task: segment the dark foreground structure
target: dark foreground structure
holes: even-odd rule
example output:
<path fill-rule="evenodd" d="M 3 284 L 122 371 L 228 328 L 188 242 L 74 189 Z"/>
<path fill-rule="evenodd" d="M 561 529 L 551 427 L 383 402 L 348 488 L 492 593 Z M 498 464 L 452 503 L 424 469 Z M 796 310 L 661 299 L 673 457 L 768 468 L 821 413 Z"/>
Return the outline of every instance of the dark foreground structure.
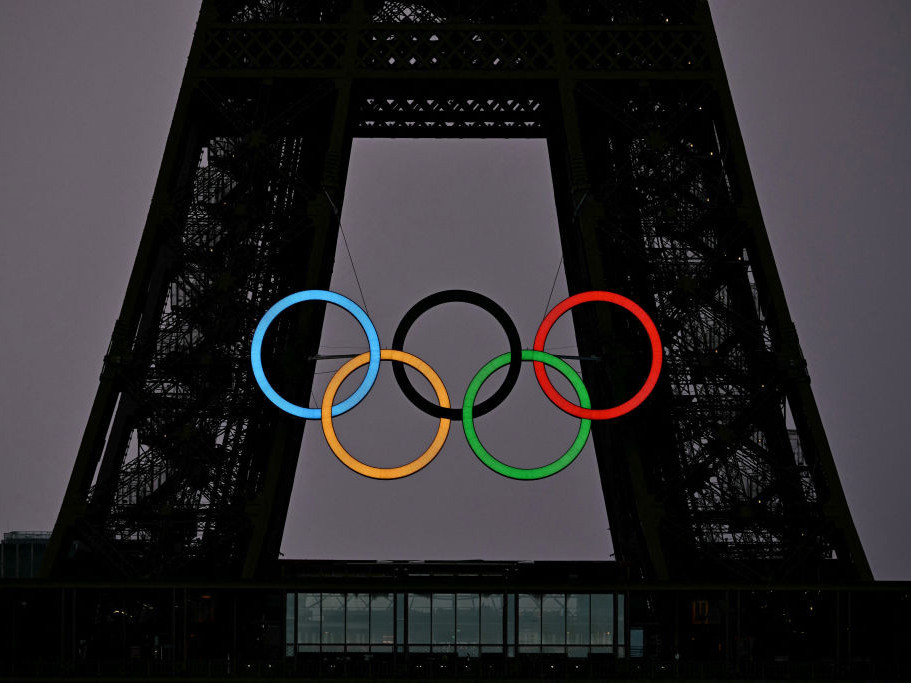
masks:
<path fill-rule="evenodd" d="M 286 562 L 273 582 L 172 582 L 148 581 L 0 584 L 1 679 L 86 677 L 290 679 L 564 679 L 907 680 L 911 673 L 906 647 L 911 635 L 911 585 L 891 583 L 775 585 L 653 583 L 628 579 L 616 563 L 378 562 Z"/>
<path fill-rule="evenodd" d="M 150 675 L 350 677 L 683 677 L 898 678 L 909 671 L 902 655 L 908 633 L 910 585 L 875 583 L 853 524 L 824 433 L 761 216 L 705 0 L 381 1 L 204 0 L 145 232 L 59 517 L 45 555 L 41 580 L 0 585 L 4 621 L 0 663 L 12 675 Z M 263 397 L 252 377 L 249 356 L 254 329 L 269 306 L 294 291 L 329 287 L 352 138 L 357 137 L 535 137 L 547 140 L 569 291 L 614 291 L 641 303 L 660 331 L 666 361 L 657 388 L 637 411 L 592 428 L 617 563 L 282 563 L 277 560 L 305 422 L 280 411 Z M 595 406 L 615 406 L 635 393 L 649 367 L 648 341 L 637 322 L 616 306 L 588 304 L 572 309 L 584 380 Z M 308 303 L 277 320 L 263 348 L 264 365 L 283 396 L 307 404 L 325 309 Z"/>

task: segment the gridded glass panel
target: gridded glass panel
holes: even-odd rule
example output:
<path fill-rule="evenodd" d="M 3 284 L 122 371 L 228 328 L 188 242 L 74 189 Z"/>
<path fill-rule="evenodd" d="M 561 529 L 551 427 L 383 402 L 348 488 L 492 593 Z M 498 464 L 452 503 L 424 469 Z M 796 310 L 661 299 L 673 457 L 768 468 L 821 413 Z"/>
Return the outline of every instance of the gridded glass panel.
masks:
<path fill-rule="evenodd" d="M 373 594 L 371 598 L 370 627 L 370 642 L 374 645 L 392 646 L 394 642 L 394 605 L 392 592 L 385 594 Z M 374 647 L 373 651 L 381 651 Z"/>
<path fill-rule="evenodd" d="M 503 641 L 503 596 L 500 594 L 481 594 L 480 599 L 481 637 L 481 643 L 491 645 L 502 645 Z M 486 649 L 483 651 L 491 651 Z"/>
<path fill-rule="evenodd" d="M 617 649 L 619 657 L 626 657 L 626 649 L 625 645 L 626 641 L 625 636 L 625 611 L 624 607 L 625 601 L 625 594 L 617 594 L 617 639 L 618 647 Z"/>
<path fill-rule="evenodd" d="M 518 598 L 518 645 L 540 645 L 541 641 L 541 599 L 540 595 L 520 594 Z"/>
<path fill-rule="evenodd" d="M 285 634 L 286 656 L 293 655 L 295 642 L 294 637 L 295 605 L 296 593 L 287 593 L 286 598 L 285 627 Z"/>
<path fill-rule="evenodd" d="M 310 644 L 318 646 L 321 640 L 320 635 L 321 631 L 320 620 L 320 593 L 298 593 L 298 599 L 297 612 L 298 616 L 297 639 L 298 644 Z"/>
<path fill-rule="evenodd" d="M 625 611 L 624 607 L 625 601 L 625 595 L 621 593 L 617 595 L 617 641 L 619 645 L 625 645 Z"/>
<path fill-rule="evenodd" d="M 590 630 L 590 594 L 571 594 L 567 596 L 566 607 L 566 641 L 568 645 L 585 645 L 589 644 Z"/>
<path fill-rule="evenodd" d="M 322 598 L 322 651 L 340 651 L 344 650 L 345 626 L 345 593 L 323 593 Z"/>
<path fill-rule="evenodd" d="M 516 596 L 513 594 L 507 594 L 507 608 L 506 612 L 507 618 L 507 628 L 506 632 L 508 645 L 512 646 L 515 645 L 515 626 L 516 604 Z M 514 648 L 509 648 L 507 655 L 511 657 L 514 656 Z"/>
<path fill-rule="evenodd" d="M 435 593 L 432 597 L 432 631 L 434 650 L 443 652 L 452 651 L 455 643 L 455 595 L 450 593 Z"/>
<path fill-rule="evenodd" d="M 456 599 L 457 608 L 456 633 L 456 640 L 458 644 L 479 644 L 480 616 L 480 596 L 476 594 L 457 594 Z"/>
<path fill-rule="evenodd" d="M 644 656 L 644 630 L 641 628 L 631 628 L 630 635 L 630 657 L 639 658 Z"/>
<path fill-rule="evenodd" d="M 405 604 L 405 597 L 403 593 L 396 593 L 395 597 L 396 603 L 396 649 L 400 652 L 404 650 L 405 637 L 405 617 L 406 613 Z"/>
<path fill-rule="evenodd" d="M 347 595 L 346 607 L 347 611 L 346 626 L 346 642 L 349 651 L 366 651 L 369 638 L 370 596 L 365 593 L 352 593 Z"/>
<path fill-rule="evenodd" d="M 562 652 L 565 644 L 566 632 L 565 609 L 565 596 L 561 594 L 545 594 L 542 598 L 541 604 L 542 614 L 542 643 L 545 647 L 543 652 Z"/>
<path fill-rule="evenodd" d="M 603 652 L 612 651 L 613 639 L 614 605 L 614 594 L 591 594 L 591 601 L 590 615 L 591 623 L 591 643 L 593 647 L 593 652 Z"/>
<path fill-rule="evenodd" d="M 2 557 L 2 567 L 0 567 L 0 576 L 7 578 L 18 578 L 17 568 L 18 546 L 13 544 L 0 544 L 0 557 Z"/>
<path fill-rule="evenodd" d="M 409 593 L 408 598 L 408 639 L 409 649 L 414 652 L 426 652 L 430 650 L 428 646 L 431 641 L 431 594 L 421 594 Z"/>

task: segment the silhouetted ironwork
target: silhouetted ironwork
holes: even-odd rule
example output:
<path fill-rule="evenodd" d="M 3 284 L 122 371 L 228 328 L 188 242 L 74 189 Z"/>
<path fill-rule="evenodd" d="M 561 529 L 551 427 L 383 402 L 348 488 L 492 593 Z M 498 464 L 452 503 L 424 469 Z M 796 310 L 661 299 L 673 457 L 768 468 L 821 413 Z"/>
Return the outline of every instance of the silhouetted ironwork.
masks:
<path fill-rule="evenodd" d="M 52 576 L 263 577 L 275 570 L 304 424 L 280 412 L 259 395 L 247 356 L 255 325 L 268 307 L 290 291 L 329 286 L 352 137 L 541 137 L 548 142 L 569 292 L 603 288 L 633 296 L 657 323 L 665 344 L 666 366 L 656 391 L 641 409 L 621 419 L 595 425 L 593 432 L 616 556 L 638 577 L 656 580 L 782 581 L 871 578 L 828 447 L 759 210 L 706 1 L 537 0 L 532 2 L 327 0 L 323 2 L 204 0 L 145 232 L 102 371 L 98 392 L 46 559 L 45 573 Z M 573 312 L 583 372 L 594 405 L 611 405 L 630 395 L 648 363 L 648 346 L 632 318 L 609 307 L 587 305 Z M 282 394 L 307 400 L 322 322 L 322 307 L 308 306 L 274 325 L 265 358 Z"/>

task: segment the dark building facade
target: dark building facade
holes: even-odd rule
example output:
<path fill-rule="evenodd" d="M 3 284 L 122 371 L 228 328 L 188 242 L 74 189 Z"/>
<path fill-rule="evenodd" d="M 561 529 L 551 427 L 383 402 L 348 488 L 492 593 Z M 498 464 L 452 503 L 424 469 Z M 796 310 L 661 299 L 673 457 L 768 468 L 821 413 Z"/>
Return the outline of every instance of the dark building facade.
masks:
<path fill-rule="evenodd" d="M 647 583 L 629 578 L 615 562 L 280 562 L 281 574 L 270 581 L 218 582 L 0 582 L 0 680 L 53 679 L 80 677 L 199 679 L 448 679 L 523 680 L 700 678 L 742 680 L 905 680 L 911 672 L 905 649 L 911 633 L 911 584 L 891 582 L 844 584 L 820 583 L 780 585 Z"/>
<path fill-rule="evenodd" d="M 17 579 L 32 578 L 38 575 L 44 552 L 50 537 L 50 532 L 20 531 L 3 533 L 3 538 L 0 542 L 0 579 Z"/>

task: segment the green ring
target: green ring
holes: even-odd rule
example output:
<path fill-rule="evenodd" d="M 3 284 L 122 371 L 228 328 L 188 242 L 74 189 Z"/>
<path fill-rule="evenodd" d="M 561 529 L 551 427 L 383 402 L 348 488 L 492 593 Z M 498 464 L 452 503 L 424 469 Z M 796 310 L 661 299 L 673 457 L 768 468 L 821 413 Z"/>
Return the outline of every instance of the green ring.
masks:
<path fill-rule="evenodd" d="M 464 397 L 462 409 L 462 422 L 467 442 L 482 463 L 499 474 L 512 479 L 529 480 L 541 479 L 556 474 L 568 466 L 579 454 L 587 441 L 591 427 L 591 419 L 581 419 L 578 433 L 572 445 L 559 459 L 545 466 L 526 469 L 509 466 L 496 459 L 482 445 L 475 431 L 472 414 L 476 397 L 482 385 L 493 372 L 509 363 L 511 354 L 507 352 L 493 359 L 483 366 L 471 381 Z M 582 379 L 574 369 L 561 359 L 542 351 L 527 349 L 522 351 L 522 361 L 540 361 L 558 370 L 570 381 L 577 394 L 580 405 L 584 408 L 591 408 L 590 399 Z"/>

